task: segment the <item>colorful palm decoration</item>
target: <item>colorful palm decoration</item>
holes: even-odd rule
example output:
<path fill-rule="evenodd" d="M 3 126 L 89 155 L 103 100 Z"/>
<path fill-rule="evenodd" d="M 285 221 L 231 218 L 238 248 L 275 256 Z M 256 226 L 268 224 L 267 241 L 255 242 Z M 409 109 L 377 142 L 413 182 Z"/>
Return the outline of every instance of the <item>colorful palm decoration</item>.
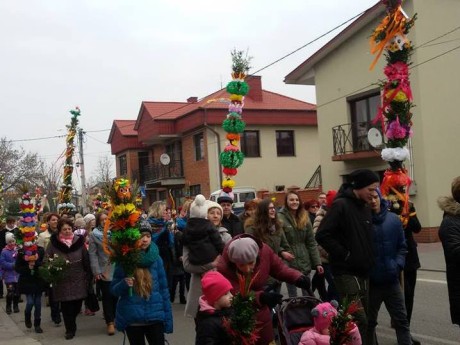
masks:
<path fill-rule="evenodd" d="M 66 141 L 65 161 L 63 175 L 63 183 L 62 183 L 58 198 L 58 203 L 57 207 L 58 211 L 61 215 L 73 212 L 77 209 L 72 202 L 72 192 L 73 156 L 75 148 L 75 139 L 78 123 L 79 122 L 78 118 L 80 115 L 80 110 L 77 106 L 75 110 L 71 110 L 70 113 L 72 114 L 70 126 L 67 126 L 68 130 Z"/>
<path fill-rule="evenodd" d="M 111 261 L 121 266 L 127 277 L 132 277 L 136 267 L 140 258 L 140 249 L 136 243 L 141 237 L 138 224 L 141 212 L 135 205 L 135 201 L 137 194 L 137 187 L 132 188 L 129 179 L 117 178 L 113 182 L 108 193 L 111 200 L 111 209 L 104 227 L 104 249 L 106 253 L 110 255 Z M 129 292 L 132 296 L 132 287 Z"/>
<path fill-rule="evenodd" d="M 375 122 L 380 122 L 385 135 L 387 139 L 386 146 L 381 152 L 382 159 L 388 162 L 390 166 L 385 172 L 381 187 L 384 197 L 390 200 L 401 216 L 403 223 L 409 215 L 409 188 L 412 182 L 404 166 L 404 162 L 410 155 L 407 145 L 409 138 L 413 136 L 412 125 L 412 93 L 409 80 L 409 69 L 412 46 L 407 36 L 416 18 L 415 14 L 411 19 L 406 15 L 401 6 L 402 0 L 381 0 L 386 7 L 386 15 L 371 36 L 370 42 L 371 46 L 371 51 L 376 56 L 371 66 L 371 70 L 381 55 L 385 55 L 387 63 L 383 71 L 386 77 L 381 86 L 381 102 Z"/>
<path fill-rule="evenodd" d="M 247 73 L 250 68 L 251 57 L 245 56 L 243 51 L 237 51 L 236 49 L 231 52 L 232 58 L 232 80 L 227 85 L 226 89 L 230 96 L 230 100 L 227 117 L 223 122 L 222 127 L 227 133 L 226 138 L 228 141 L 224 149 L 220 154 L 220 162 L 223 167 L 223 172 L 225 177 L 222 183 L 222 191 L 233 197 L 232 191 L 235 185 L 233 178 L 237 173 L 237 169 L 241 166 L 244 160 L 244 155 L 240 150 L 240 134 L 245 130 L 245 123 L 242 119 L 242 113 L 244 105 L 244 97 L 249 91 L 249 87 L 245 80 Z"/>

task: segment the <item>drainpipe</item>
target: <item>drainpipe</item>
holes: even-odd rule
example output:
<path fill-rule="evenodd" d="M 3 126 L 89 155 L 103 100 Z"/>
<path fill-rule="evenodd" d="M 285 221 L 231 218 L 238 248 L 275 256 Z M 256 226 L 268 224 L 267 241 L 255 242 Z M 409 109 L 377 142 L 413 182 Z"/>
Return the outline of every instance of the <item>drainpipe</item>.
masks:
<path fill-rule="evenodd" d="M 217 141 L 217 157 L 219 176 L 219 189 L 221 185 L 223 177 L 222 173 L 222 169 L 220 168 L 219 159 L 219 154 L 221 151 L 220 137 L 219 133 L 207 124 L 207 108 L 205 107 L 203 107 L 204 111 L 204 126 L 205 128 L 210 130 L 215 136 Z"/>

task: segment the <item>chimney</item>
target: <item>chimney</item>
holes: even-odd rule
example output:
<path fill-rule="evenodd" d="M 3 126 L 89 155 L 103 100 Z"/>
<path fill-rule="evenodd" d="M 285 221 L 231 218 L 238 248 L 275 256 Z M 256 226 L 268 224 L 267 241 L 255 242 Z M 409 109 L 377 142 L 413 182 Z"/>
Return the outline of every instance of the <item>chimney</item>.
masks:
<path fill-rule="evenodd" d="M 187 100 L 187 103 L 197 103 L 198 101 L 198 97 L 196 97 L 192 96 L 191 98 L 190 96 Z"/>
<path fill-rule="evenodd" d="M 246 81 L 249 86 L 249 92 L 247 96 L 248 97 L 255 101 L 263 101 L 262 85 L 261 80 L 261 76 L 247 76 Z"/>

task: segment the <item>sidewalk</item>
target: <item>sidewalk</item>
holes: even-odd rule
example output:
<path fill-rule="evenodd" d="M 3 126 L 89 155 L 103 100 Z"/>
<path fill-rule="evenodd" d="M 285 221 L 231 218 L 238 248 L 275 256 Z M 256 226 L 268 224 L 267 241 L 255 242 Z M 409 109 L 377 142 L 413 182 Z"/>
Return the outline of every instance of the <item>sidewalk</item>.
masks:
<path fill-rule="evenodd" d="M 25 334 L 10 317 L 10 316 L 6 314 L 4 307 L 5 303 L 2 303 L 0 309 L 0 330 L 1 328 L 0 337 L 0 344 L 17 345 L 42 345 L 39 341 L 25 335 Z"/>
<path fill-rule="evenodd" d="M 421 270 L 437 271 L 441 271 L 445 272 L 446 268 L 443 249 L 441 242 L 437 242 L 433 243 L 418 243 L 418 251 L 421 264 Z"/>

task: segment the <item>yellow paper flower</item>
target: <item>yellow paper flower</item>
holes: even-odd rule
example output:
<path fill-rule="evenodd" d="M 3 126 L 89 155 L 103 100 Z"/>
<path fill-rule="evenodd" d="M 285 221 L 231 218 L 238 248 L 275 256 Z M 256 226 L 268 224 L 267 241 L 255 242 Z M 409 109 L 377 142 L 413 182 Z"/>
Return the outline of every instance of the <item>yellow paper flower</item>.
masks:
<path fill-rule="evenodd" d="M 241 95 L 231 94 L 230 96 L 230 100 L 235 101 L 239 101 L 241 102 L 243 98 L 243 96 Z"/>
<path fill-rule="evenodd" d="M 222 182 L 222 187 L 224 188 L 228 187 L 232 189 L 234 188 L 235 184 L 236 184 L 234 180 L 230 179 L 227 179 Z"/>
<path fill-rule="evenodd" d="M 398 91 L 394 97 L 392 101 L 401 102 L 406 102 L 408 99 L 406 94 L 402 91 Z M 392 95 L 394 91 L 392 90 L 391 90 L 386 93 L 386 98 L 389 99 Z"/>

